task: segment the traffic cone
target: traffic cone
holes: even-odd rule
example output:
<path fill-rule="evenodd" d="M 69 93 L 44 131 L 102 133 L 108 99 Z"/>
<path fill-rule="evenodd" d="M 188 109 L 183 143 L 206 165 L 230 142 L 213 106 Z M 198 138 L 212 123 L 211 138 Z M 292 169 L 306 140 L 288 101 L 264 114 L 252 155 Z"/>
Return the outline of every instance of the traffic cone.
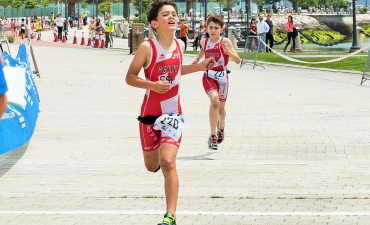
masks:
<path fill-rule="evenodd" d="M 40 41 L 41 39 L 41 31 L 38 31 L 38 36 L 37 41 Z"/>
<path fill-rule="evenodd" d="M 32 32 L 31 35 L 31 39 L 34 39 L 35 37 L 34 32 Z"/>
<path fill-rule="evenodd" d="M 101 47 L 99 48 L 105 48 L 106 47 L 105 44 L 105 34 L 104 36 L 105 32 L 102 32 L 102 34 Z"/>
<path fill-rule="evenodd" d="M 63 38 L 62 43 L 66 43 L 66 37 L 64 31 L 63 33 Z"/>
<path fill-rule="evenodd" d="M 92 44 L 91 38 L 91 34 L 90 33 L 88 41 L 87 46 L 91 46 Z"/>
<path fill-rule="evenodd" d="M 98 48 L 99 46 L 99 32 L 96 32 L 95 35 L 95 39 L 94 48 Z"/>
<path fill-rule="evenodd" d="M 73 44 L 77 44 L 77 43 L 76 30 L 74 33 L 74 37 Z"/>
<path fill-rule="evenodd" d="M 58 42 L 58 36 L 55 32 L 54 35 L 54 42 Z"/>
<path fill-rule="evenodd" d="M 82 34 L 81 45 L 85 45 L 85 43 L 84 32 L 82 32 Z"/>

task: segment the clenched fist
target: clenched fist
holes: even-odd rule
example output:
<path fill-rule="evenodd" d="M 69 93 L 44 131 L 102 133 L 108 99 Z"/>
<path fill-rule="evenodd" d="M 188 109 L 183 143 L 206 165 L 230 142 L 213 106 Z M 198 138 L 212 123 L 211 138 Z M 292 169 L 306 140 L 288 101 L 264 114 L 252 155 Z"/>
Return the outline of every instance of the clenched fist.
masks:
<path fill-rule="evenodd" d="M 162 94 L 166 93 L 170 90 L 171 86 L 168 82 L 162 81 L 157 81 L 153 83 L 151 90 L 152 90 L 160 94 Z"/>

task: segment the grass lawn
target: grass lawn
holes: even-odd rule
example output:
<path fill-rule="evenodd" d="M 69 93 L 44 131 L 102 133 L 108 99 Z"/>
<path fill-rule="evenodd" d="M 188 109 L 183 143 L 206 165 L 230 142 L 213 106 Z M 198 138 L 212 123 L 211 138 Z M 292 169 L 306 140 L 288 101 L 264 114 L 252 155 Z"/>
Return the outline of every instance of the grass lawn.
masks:
<path fill-rule="evenodd" d="M 267 53 L 259 53 L 258 55 L 258 59 L 256 60 L 263 62 L 268 62 L 286 64 L 291 64 L 311 67 L 320 68 L 338 69 L 341 70 L 363 71 L 367 57 L 350 57 L 340 61 L 331 63 L 317 64 L 305 64 L 294 62 L 289 61 L 275 54 Z M 332 59 L 337 58 L 337 57 L 328 58 L 330 57 L 326 58 L 296 58 L 302 61 L 312 62 L 325 61 Z M 239 53 L 240 57 L 242 57 L 243 53 Z M 288 56 L 295 56 L 292 54 L 288 54 Z M 339 54 L 342 55 L 346 55 L 344 54 Z"/>
<path fill-rule="evenodd" d="M 289 61 L 275 54 L 271 53 L 259 53 L 258 56 L 257 61 L 262 62 L 267 62 L 285 64 L 290 64 L 304 66 L 319 68 L 324 68 L 344 70 L 358 71 L 363 72 L 364 68 L 367 57 L 350 57 L 340 61 L 331 63 L 319 64 L 305 64 L 294 62 Z M 344 52 L 342 53 L 296 53 L 298 54 L 287 53 L 288 56 L 293 57 L 296 55 L 345 55 L 349 53 Z M 312 58 L 296 58 L 302 61 L 312 62 L 323 61 L 329 60 L 338 57 Z M 198 51 L 185 51 L 186 54 L 198 54 Z M 247 52 L 247 58 L 254 58 L 253 54 Z M 238 52 L 239 56 L 242 58 L 244 52 Z M 366 55 L 369 53 L 359 53 L 358 55 Z"/>

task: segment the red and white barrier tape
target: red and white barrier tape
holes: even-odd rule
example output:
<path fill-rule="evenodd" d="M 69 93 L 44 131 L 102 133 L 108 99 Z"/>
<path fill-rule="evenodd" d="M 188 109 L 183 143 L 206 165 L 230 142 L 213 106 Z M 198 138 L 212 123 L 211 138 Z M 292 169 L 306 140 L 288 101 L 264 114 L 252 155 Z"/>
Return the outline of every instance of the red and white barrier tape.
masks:
<path fill-rule="evenodd" d="M 263 41 L 259 38 L 259 41 L 268 48 L 274 53 L 287 60 L 294 62 L 308 64 L 319 64 L 330 63 L 340 61 L 344 59 L 352 56 L 361 52 L 370 47 L 370 44 L 362 48 L 347 55 L 339 57 L 339 58 L 332 59 L 324 61 L 313 62 L 309 62 L 296 59 L 292 58 L 280 53 L 275 50 L 271 48 Z"/>

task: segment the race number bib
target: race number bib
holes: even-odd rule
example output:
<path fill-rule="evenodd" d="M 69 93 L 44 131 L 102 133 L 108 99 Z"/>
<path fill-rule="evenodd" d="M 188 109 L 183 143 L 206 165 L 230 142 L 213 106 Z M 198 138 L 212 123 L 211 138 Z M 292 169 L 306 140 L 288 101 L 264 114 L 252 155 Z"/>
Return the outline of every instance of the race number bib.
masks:
<path fill-rule="evenodd" d="M 225 82 L 226 84 L 227 80 L 227 75 L 226 71 L 222 71 L 208 70 L 207 75 L 208 73 L 208 77 L 210 77 L 212 79 L 216 80 L 220 82 Z"/>
<path fill-rule="evenodd" d="M 168 136 L 172 138 L 176 141 L 178 141 L 181 136 L 184 122 L 184 118 L 179 114 L 164 114 L 159 117 L 156 120 L 153 128 L 156 130 L 160 130 L 166 134 Z"/>

